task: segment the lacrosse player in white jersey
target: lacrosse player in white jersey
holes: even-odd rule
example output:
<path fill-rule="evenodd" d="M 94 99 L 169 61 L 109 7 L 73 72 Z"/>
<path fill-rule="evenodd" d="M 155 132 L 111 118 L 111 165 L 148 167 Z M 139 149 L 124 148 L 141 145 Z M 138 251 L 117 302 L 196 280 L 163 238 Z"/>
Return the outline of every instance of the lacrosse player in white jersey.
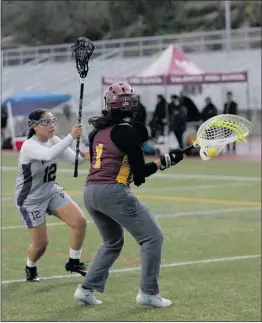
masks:
<path fill-rule="evenodd" d="M 80 260 L 86 229 L 86 218 L 83 212 L 75 202 L 55 183 L 58 160 L 60 159 L 72 164 L 75 162 L 75 152 L 69 147 L 75 139 L 80 137 L 82 133 L 82 128 L 80 124 L 76 124 L 72 129 L 71 133 L 61 140 L 55 134 L 57 120 L 49 111 L 42 109 L 37 109 L 30 113 L 28 122 L 30 127 L 28 138 L 24 143 L 21 149 L 18 164 L 18 170 L 15 193 L 17 207 L 18 207 L 25 225 L 28 229 L 31 240 L 31 244 L 28 250 L 28 256 L 25 269 L 26 275 L 26 280 L 35 282 L 39 281 L 37 270 L 37 262 L 44 253 L 48 244 L 48 238 L 46 222 L 46 214 L 53 215 L 67 224 L 71 229 L 69 259 L 65 266 L 66 271 L 75 272 L 85 276 L 87 270 L 85 265 Z M 89 159 L 89 153 L 80 152 L 79 164 Z"/>

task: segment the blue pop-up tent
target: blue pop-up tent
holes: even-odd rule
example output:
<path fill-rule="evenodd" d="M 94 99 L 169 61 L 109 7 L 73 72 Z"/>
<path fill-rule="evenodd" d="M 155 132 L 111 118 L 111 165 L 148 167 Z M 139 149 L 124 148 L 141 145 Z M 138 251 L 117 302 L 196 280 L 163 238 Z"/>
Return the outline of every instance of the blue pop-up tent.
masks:
<path fill-rule="evenodd" d="M 72 99 L 72 96 L 68 94 L 55 94 L 49 93 L 27 92 L 21 92 L 17 94 L 6 99 L 2 104 L 2 106 L 6 106 L 11 105 L 11 111 L 13 117 L 18 116 L 25 116 L 35 109 L 40 108 L 47 109 L 51 109 Z"/>
<path fill-rule="evenodd" d="M 60 94 L 36 92 L 21 92 L 16 94 L 5 99 L 2 103 L 2 107 L 6 107 L 8 112 L 9 120 L 9 127 L 13 143 L 16 138 L 15 137 L 14 117 L 25 116 L 29 115 L 33 110 L 39 108 L 48 109 L 52 109 L 62 104 L 72 100 L 72 96 L 68 94 Z"/>

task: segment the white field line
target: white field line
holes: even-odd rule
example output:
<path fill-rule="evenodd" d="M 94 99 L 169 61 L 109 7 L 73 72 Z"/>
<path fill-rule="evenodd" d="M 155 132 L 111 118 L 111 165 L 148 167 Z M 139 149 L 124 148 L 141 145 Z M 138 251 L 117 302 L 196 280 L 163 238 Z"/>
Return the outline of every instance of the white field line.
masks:
<path fill-rule="evenodd" d="M 2 197 L 1 200 L 2 203 L 10 202 L 14 202 L 15 204 L 15 197 Z"/>
<path fill-rule="evenodd" d="M 207 180 L 211 179 L 213 180 L 237 181 L 256 182 L 261 182 L 261 178 L 257 177 L 234 176 L 212 175 L 194 174 L 181 174 L 183 173 L 172 174 L 174 173 L 170 174 L 166 173 L 166 174 L 157 173 L 156 175 L 155 173 L 155 177 L 164 178 L 171 178 L 190 179 L 197 179 L 202 180 L 207 179 Z M 153 176 L 150 178 L 154 178 Z"/>
<path fill-rule="evenodd" d="M 189 179 L 200 179 L 198 180 L 209 179 L 217 180 L 242 181 L 261 182 L 261 178 L 257 177 L 234 176 L 211 175 L 195 174 L 189 174 L 177 173 L 175 174 L 166 172 L 168 173 L 164 174 L 159 172 L 148 178 L 153 179 L 156 177 L 161 178 L 174 179 L 172 178 Z M 3 166 L 1 171 L 17 171 L 17 167 L 13 167 Z M 58 173 L 67 173 L 72 174 L 72 169 L 58 169 Z M 79 174 L 82 174 L 87 175 L 87 170 L 78 170 Z"/>
<path fill-rule="evenodd" d="M 262 256 L 259 254 L 255 255 L 252 255 L 236 256 L 221 258 L 214 258 L 201 260 L 182 262 L 173 263 L 169 264 L 165 264 L 161 265 L 161 268 L 165 268 L 183 266 L 193 265 L 204 264 L 222 262 L 252 259 L 259 258 Z M 45 277 L 40 277 L 41 280 L 47 280 L 58 279 L 80 277 L 80 276 L 76 274 L 71 274 L 73 275 L 61 275 Z M 111 270 L 110 273 L 121 273 L 132 272 L 141 270 L 141 267 L 134 267 L 128 268 L 127 266 L 127 268 Z M 26 280 L 23 279 L 19 280 L 6 280 L 1 282 L 2 284 L 19 283 L 26 282 L 24 281 Z"/>
<path fill-rule="evenodd" d="M 213 210 L 206 210 L 190 212 L 179 212 L 175 213 L 159 214 L 155 214 L 153 215 L 157 218 L 172 217 L 172 218 L 186 216 L 202 215 L 209 214 L 216 214 L 238 212 L 255 211 L 259 211 L 262 209 L 259 207 L 255 206 L 253 207 L 233 208 L 229 208 Z M 19 226 L 4 226 L 0 229 L 4 230 L 19 229 L 23 229 L 26 227 L 22 225 L 17 225 Z M 65 225 L 65 223 L 61 222 L 52 222 L 47 224 L 48 227 L 56 226 Z M 93 224 L 93 220 L 87 220 L 87 223 L 92 224 Z"/>

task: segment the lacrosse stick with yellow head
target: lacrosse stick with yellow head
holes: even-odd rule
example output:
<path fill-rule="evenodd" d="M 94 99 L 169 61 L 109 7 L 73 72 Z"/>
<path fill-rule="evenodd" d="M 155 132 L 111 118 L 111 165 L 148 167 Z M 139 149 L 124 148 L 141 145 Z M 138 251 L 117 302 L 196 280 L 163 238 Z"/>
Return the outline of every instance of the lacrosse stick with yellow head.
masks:
<path fill-rule="evenodd" d="M 220 154 L 227 144 L 234 142 L 238 143 L 242 141 L 247 142 L 248 137 L 250 137 L 252 133 L 252 124 L 246 119 L 242 117 L 235 115 L 227 114 L 223 114 L 214 117 L 208 120 L 200 126 L 197 132 L 196 140 L 194 143 L 183 150 L 183 154 L 189 151 L 195 147 L 200 147 L 200 156 L 203 160 L 207 160 Z"/>

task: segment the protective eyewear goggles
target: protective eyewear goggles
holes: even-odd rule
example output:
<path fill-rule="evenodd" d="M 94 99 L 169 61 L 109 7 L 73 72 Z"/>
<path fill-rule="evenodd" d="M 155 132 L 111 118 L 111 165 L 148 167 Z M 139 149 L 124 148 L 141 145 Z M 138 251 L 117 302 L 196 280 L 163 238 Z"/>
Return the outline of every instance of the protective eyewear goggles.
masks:
<path fill-rule="evenodd" d="M 32 127 L 34 125 L 40 125 L 44 126 L 55 125 L 57 124 L 57 118 L 53 117 L 54 118 L 42 118 L 38 120 L 29 120 L 28 123 L 29 127 Z"/>

